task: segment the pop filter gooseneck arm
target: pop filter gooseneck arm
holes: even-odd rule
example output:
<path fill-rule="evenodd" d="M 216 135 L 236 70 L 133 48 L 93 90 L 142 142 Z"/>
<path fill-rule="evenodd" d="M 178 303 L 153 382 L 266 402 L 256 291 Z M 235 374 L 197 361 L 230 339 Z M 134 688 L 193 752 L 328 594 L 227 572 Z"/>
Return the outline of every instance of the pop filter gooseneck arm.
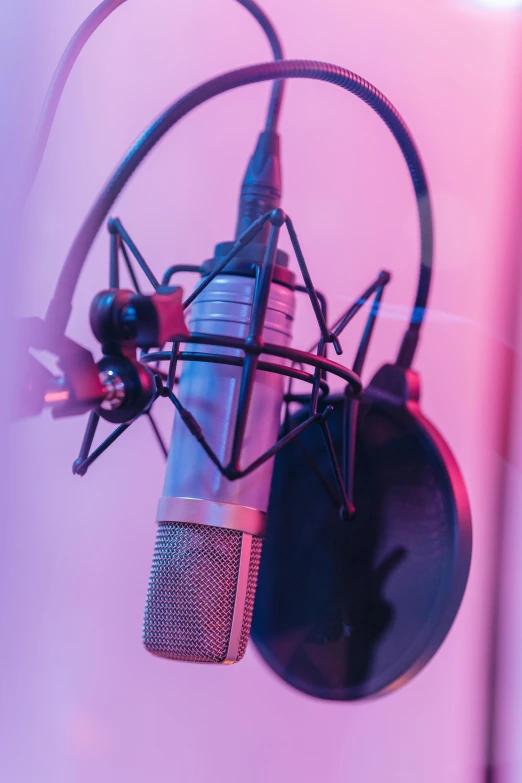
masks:
<path fill-rule="evenodd" d="M 341 67 L 319 62 L 300 60 L 290 60 L 255 65 L 228 72 L 203 83 L 166 109 L 138 139 L 106 185 L 87 216 L 74 241 L 66 259 L 46 315 L 46 326 L 50 337 L 64 335 L 72 308 L 72 302 L 79 278 L 92 243 L 125 185 L 148 154 L 171 128 L 191 111 L 212 98 L 237 87 L 270 80 L 305 78 L 328 82 L 351 92 L 370 106 L 383 120 L 397 141 L 408 166 L 416 198 L 420 224 L 421 253 L 418 286 L 411 319 L 403 339 L 397 361 L 401 367 L 409 367 L 413 361 L 428 298 L 433 260 L 433 220 L 427 180 L 419 153 L 409 129 L 399 113 L 386 97 L 371 84 L 359 76 Z"/>

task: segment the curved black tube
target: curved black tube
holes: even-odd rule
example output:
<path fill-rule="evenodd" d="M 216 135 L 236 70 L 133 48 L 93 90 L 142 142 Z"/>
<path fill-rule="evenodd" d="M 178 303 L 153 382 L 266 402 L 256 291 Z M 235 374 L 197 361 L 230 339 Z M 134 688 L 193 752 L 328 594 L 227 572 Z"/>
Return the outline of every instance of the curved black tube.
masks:
<path fill-rule="evenodd" d="M 268 38 L 274 57 L 275 61 L 284 60 L 284 55 L 282 45 L 277 33 L 271 21 L 260 7 L 252 0 L 237 0 L 237 2 L 250 12 L 253 17 L 257 20 Z M 276 80 L 273 86 L 267 117 L 265 128 L 266 131 L 276 131 L 278 123 L 283 98 L 284 84 L 283 80 Z"/>
<path fill-rule="evenodd" d="M 75 239 L 66 259 L 46 315 L 46 323 L 51 335 L 62 335 L 65 331 L 71 311 L 73 295 L 90 247 L 123 188 L 146 156 L 169 130 L 190 111 L 210 99 L 236 87 L 274 79 L 307 78 L 329 82 L 345 89 L 363 100 L 381 117 L 394 136 L 406 160 L 416 195 L 421 231 L 421 260 L 418 287 L 412 316 L 399 353 L 398 364 L 409 366 L 413 358 L 429 292 L 433 255 L 433 234 L 432 213 L 426 176 L 416 145 L 406 124 L 394 106 L 371 84 L 357 75 L 341 67 L 319 62 L 296 60 L 265 63 L 247 67 L 220 75 L 189 92 L 160 115 L 136 142 L 115 172 L 91 209 Z"/>
<path fill-rule="evenodd" d="M 98 28 L 108 16 L 127 0 L 103 0 L 80 25 L 69 42 L 63 54 L 52 78 L 39 119 L 33 143 L 33 147 L 24 189 L 24 199 L 29 195 L 39 171 L 61 97 L 73 67 L 84 46 Z"/>
<path fill-rule="evenodd" d="M 84 46 L 96 30 L 110 14 L 127 0 L 102 0 L 99 4 L 80 25 L 68 44 L 62 56 L 51 81 L 39 119 L 24 190 L 24 199 L 29 194 L 39 171 L 61 97 L 72 69 Z M 284 59 L 281 43 L 273 24 L 260 7 L 252 0 L 237 0 L 258 22 L 266 35 L 276 60 Z M 273 89 L 267 117 L 266 130 L 276 130 L 283 96 L 283 82 L 275 82 Z"/>

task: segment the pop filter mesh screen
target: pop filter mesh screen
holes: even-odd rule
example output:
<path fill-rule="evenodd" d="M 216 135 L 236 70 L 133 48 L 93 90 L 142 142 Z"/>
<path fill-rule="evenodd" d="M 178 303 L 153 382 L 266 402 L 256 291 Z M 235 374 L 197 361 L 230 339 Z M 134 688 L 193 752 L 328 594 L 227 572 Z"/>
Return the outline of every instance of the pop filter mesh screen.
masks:
<path fill-rule="evenodd" d="M 379 693 L 412 677 L 440 646 L 453 620 L 463 594 L 469 568 L 471 545 L 470 528 L 460 524 L 447 464 L 428 427 L 405 408 L 382 405 L 363 399 L 359 409 L 355 465 L 355 518 L 347 522 L 340 520 L 329 460 L 319 427 L 311 427 L 277 455 L 251 636 L 262 655 L 278 675 L 298 689 L 320 698 L 350 700 Z M 342 456 L 343 401 L 333 398 L 334 409 L 328 421 L 338 459 Z M 293 425 L 307 417 L 306 409 L 294 415 Z"/>

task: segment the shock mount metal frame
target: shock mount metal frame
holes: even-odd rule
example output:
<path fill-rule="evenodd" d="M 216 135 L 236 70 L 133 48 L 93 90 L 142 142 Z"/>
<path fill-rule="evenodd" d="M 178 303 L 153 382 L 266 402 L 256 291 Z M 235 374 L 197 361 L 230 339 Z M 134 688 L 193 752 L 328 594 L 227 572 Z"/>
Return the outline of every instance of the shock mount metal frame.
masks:
<path fill-rule="evenodd" d="M 313 424 L 320 425 L 335 482 L 335 499 L 342 518 L 354 516 L 353 485 L 356 423 L 358 400 L 363 390 L 360 377 L 378 314 L 384 288 L 390 280 L 390 273 L 383 270 L 331 329 L 327 325 L 326 299 L 314 286 L 292 221 L 282 210 L 277 209 L 260 217 L 239 238 L 219 265 L 199 283 L 182 305 L 186 310 L 199 295 L 242 249 L 255 239 L 266 223 L 270 222 L 270 232 L 262 265 L 252 264 L 255 281 L 248 333 L 245 339 L 205 334 L 191 334 L 183 343 L 241 350 L 242 356 L 193 352 L 181 349 L 181 342 L 173 342 L 171 350 L 146 351 L 138 358 L 144 365 L 154 364 L 156 390 L 151 402 L 132 420 L 120 425 L 91 453 L 92 446 L 100 416 L 97 411 L 91 412 L 78 458 L 72 467 L 75 474 L 84 475 L 92 463 L 142 415 L 147 416 L 163 453 L 167 456 L 167 449 L 151 412 L 152 405 L 160 397 L 168 398 L 191 433 L 223 476 L 232 481 L 252 473 Z M 188 361 L 206 362 L 241 367 L 242 371 L 231 456 L 227 465 L 222 464 L 210 446 L 197 422 L 174 392 L 178 363 Z M 283 225 L 287 230 L 305 285 L 296 285 L 294 291 L 308 294 L 320 333 L 319 341 L 309 352 L 263 342 L 263 330 L 276 259 L 279 235 Z M 257 370 L 287 376 L 289 383 L 284 399 L 286 406 L 282 436 L 272 447 L 248 466 L 241 467 L 241 454 Z M 122 256 L 136 292 L 142 293 L 132 262 L 133 257 L 156 292 L 160 284 L 120 221 L 112 218 L 108 224 L 110 235 L 110 288 L 120 288 L 120 260 Z M 327 358 L 327 347 L 332 344 L 338 356 L 343 354 L 339 336 L 372 295 L 373 300 L 352 370 Z M 327 421 L 333 407 L 326 405 L 329 391 L 326 377 L 331 373 L 346 382 L 342 462 L 337 458 Z M 289 406 L 293 401 L 308 405 L 308 418 L 298 426 L 290 428 Z M 199 266 L 179 265 L 168 268 L 161 284 L 167 285 L 177 272 L 202 272 Z M 291 393 L 295 379 L 310 384 L 312 388 L 309 395 Z M 290 364 L 278 364 L 265 360 L 264 356 L 281 358 Z M 169 362 L 168 373 L 161 372 L 160 362 Z M 313 368 L 309 373 L 302 369 L 306 364 Z"/>

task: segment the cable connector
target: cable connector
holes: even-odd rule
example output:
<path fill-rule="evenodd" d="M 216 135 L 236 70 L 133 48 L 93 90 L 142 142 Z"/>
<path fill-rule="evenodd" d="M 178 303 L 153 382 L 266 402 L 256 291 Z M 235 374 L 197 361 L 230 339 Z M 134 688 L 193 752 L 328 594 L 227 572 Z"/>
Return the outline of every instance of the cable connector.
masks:
<path fill-rule="evenodd" d="M 239 213 L 236 231 L 236 239 L 242 235 L 253 222 L 267 213 L 279 208 L 281 199 L 282 187 L 280 152 L 280 142 L 278 134 L 272 131 L 264 131 L 260 134 L 255 151 L 251 158 L 242 184 L 240 198 Z M 266 224 L 255 240 L 259 243 L 266 244 L 270 227 Z"/>

